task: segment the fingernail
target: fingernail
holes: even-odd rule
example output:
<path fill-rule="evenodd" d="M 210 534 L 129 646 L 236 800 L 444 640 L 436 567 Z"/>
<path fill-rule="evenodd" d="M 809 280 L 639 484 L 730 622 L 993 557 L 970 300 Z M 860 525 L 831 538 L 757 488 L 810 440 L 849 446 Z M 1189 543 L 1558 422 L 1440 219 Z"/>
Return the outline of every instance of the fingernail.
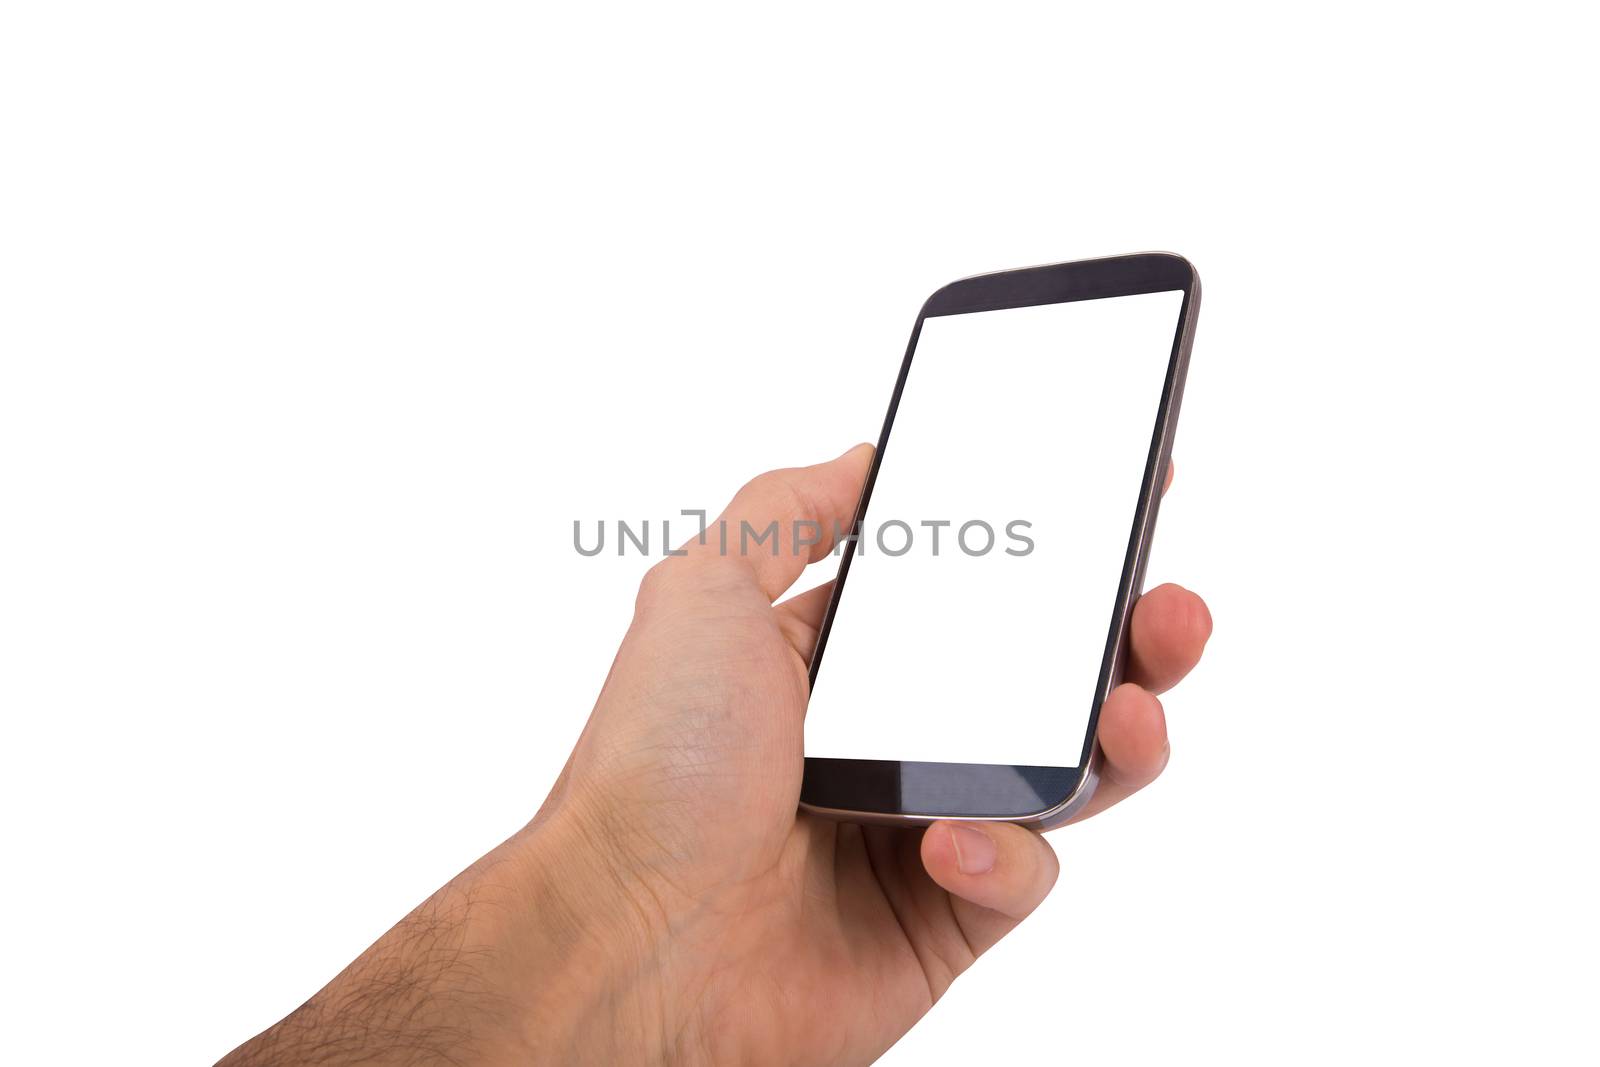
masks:
<path fill-rule="evenodd" d="M 986 833 L 973 827 L 957 824 L 950 827 L 950 833 L 960 873 L 971 875 L 982 875 L 993 869 L 997 858 L 997 845 Z"/>

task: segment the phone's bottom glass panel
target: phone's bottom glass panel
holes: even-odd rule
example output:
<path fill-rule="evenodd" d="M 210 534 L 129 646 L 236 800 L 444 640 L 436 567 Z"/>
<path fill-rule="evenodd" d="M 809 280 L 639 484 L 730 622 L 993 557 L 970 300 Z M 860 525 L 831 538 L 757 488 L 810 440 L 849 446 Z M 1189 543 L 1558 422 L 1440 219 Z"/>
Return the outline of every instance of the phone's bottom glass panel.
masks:
<path fill-rule="evenodd" d="M 1080 768 L 1074 768 L 809 758 L 806 767 L 806 787 L 801 799 L 812 806 L 846 811 L 934 817 L 952 815 L 998 818 L 1026 818 L 1052 809 L 1072 794 L 1080 776 Z"/>

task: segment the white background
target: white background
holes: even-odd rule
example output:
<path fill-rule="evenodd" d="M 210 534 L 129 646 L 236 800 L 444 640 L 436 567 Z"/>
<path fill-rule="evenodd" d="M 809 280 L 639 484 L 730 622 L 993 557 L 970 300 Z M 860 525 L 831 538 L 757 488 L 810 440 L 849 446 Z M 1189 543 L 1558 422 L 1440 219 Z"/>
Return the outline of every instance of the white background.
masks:
<path fill-rule="evenodd" d="M 570 520 L 714 508 L 758 470 L 830 457 L 875 432 L 914 311 L 934 286 L 976 271 L 1159 247 L 1198 264 L 1207 292 L 1152 576 L 1204 592 L 1218 626 L 1205 665 L 1168 699 L 1174 762 L 1148 794 L 1054 838 L 1065 873 L 1048 905 L 965 977 L 887 1062 L 956 1065 L 1040 1053 L 1084 1063 L 1594 1062 L 1597 942 L 1594 471 L 1596 235 L 1592 37 L 1555 5 L 753 5 L 88 4 L 9 3 L 0 19 L 0 808 L 4 808 L 6 1057 L 17 1062 L 206 1062 L 289 1010 L 420 899 L 532 813 L 575 739 L 626 624 L 643 560 L 575 556 Z"/>
<path fill-rule="evenodd" d="M 805 716 L 805 752 L 823 757 L 1078 767 L 1112 616 L 1183 300 L 1181 291 L 926 318 L 865 518 L 865 550 L 855 557 Z M 1014 520 L 1026 521 L 1021 542 L 1006 533 Z M 921 525 L 943 520 L 944 530 Z"/>

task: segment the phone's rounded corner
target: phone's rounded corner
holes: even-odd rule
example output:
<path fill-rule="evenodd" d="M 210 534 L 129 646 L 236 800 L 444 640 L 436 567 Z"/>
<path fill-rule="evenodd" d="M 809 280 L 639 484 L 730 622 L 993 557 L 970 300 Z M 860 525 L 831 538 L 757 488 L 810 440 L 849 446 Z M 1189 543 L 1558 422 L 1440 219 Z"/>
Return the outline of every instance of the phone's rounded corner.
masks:
<path fill-rule="evenodd" d="M 919 308 L 916 320 L 917 328 L 928 318 L 940 314 L 940 309 L 951 301 L 954 295 L 958 293 L 970 282 L 971 278 L 961 278 L 946 283 L 935 290 L 927 297 Z"/>
<path fill-rule="evenodd" d="M 1198 278 L 1198 274 L 1191 260 L 1180 253 L 1163 250 L 1154 250 L 1142 253 L 1136 253 L 1137 256 L 1156 257 L 1171 261 L 1180 266 L 1193 276 Z"/>
<path fill-rule="evenodd" d="M 1095 794 L 1100 780 L 1099 770 L 1101 758 L 1097 744 L 1090 760 L 1078 777 L 1077 782 L 1067 796 L 1055 804 L 1034 815 L 1014 821 L 1038 832 L 1045 832 L 1064 826 L 1084 810 Z"/>
<path fill-rule="evenodd" d="M 1158 261 L 1168 265 L 1180 276 L 1176 279 L 1181 287 L 1197 294 L 1200 288 L 1200 275 L 1192 261 L 1180 253 L 1159 250 L 1141 253 L 1137 253 L 1132 257 L 1151 262 Z"/>

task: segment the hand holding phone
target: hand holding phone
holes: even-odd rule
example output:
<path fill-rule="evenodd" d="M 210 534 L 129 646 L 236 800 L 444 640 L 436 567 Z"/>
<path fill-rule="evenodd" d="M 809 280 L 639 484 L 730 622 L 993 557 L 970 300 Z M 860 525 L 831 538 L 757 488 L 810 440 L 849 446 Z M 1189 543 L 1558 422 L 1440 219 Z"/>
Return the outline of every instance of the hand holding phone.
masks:
<path fill-rule="evenodd" d="M 812 789 L 815 761 L 802 758 L 809 676 L 833 585 L 780 600 L 808 563 L 824 560 L 858 511 L 874 452 L 862 445 L 829 462 L 760 475 L 738 492 L 716 524 L 780 530 L 780 541 L 749 552 L 722 552 L 716 538 L 692 539 L 653 568 L 639 590 L 634 615 L 582 734 L 537 817 L 434 894 L 294 1013 L 223 1061 L 230 1065 L 300 1061 L 346 1050 L 423 1050 L 440 1057 L 632 1064 L 699 1057 L 729 1062 L 871 1062 L 902 1036 L 965 969 L 1040 904 L 1056 879 L 1057 861 L 1046 839 L 1021 825 L 964 818 L 914 825 L 931 811 L 863 811 L 863 815 L 910 815 L 889 825 L 854 825 L 799 810 L 803 770 Z M 1167 585 L 1138 600 L 1119 648 L 1128 683 L 1111 691 L 1095 713 L 1102 786 L 1076 815 L 1089 815 L 1153 780 L 1165 764 L 1166 726 L 1156 694 L 1176 683 L 1197 661 L 1211 625 L 1198 596 Z M 833 642 L 811 714 L 818 716 L 847 634 L 839 625 L 870 573 L 862 566 L 835 611 Z M 931 655 L 886 695 L 899 708 L 938 693 L 924 681 L 953 666 Z M 1012 745 L 1015 736 L 982 737 L 997 708 L 965 709 L 972 744 Z M 932 473 L 934 485 L 971 474 L 957 451 Z M 885 708 L 846 700 L 852 687 L 840 686 L 839 714 L 871 715 Z M 941 415 L 941 404 L 917 401 L 917 382 L 901 405 L 902 431 L 912 408 Z M 1043 765 L 1067 752 L 1058 737 L 1037 740 Z M 1149 520 L 1157 482 L 1146 478 L 1135 511 Z M 996 479 L 1002 452 L 979 447 L 976 459 Z M 986 666 L 991 677 L 1019 666 L 1003 653 Z M 1048 630 L 1057 611 L 1031 611 L 1028 624 Z M 1081 727 L 1065 694 L 1056 704 L 1072 731 Z M 970 642 L 971 622 L 956 614 L 944 621 Z M 1043 554 L 1052 526 L 1040 520 L 1031 533 Z M 878 465 L 885 500 L 895 468 Z M 894 621 L 864 609 L 862 621 Z M 959 528 L 944 531 L 959 553 Z M 961 555 L 976 570 L 988 557 Z"/>

